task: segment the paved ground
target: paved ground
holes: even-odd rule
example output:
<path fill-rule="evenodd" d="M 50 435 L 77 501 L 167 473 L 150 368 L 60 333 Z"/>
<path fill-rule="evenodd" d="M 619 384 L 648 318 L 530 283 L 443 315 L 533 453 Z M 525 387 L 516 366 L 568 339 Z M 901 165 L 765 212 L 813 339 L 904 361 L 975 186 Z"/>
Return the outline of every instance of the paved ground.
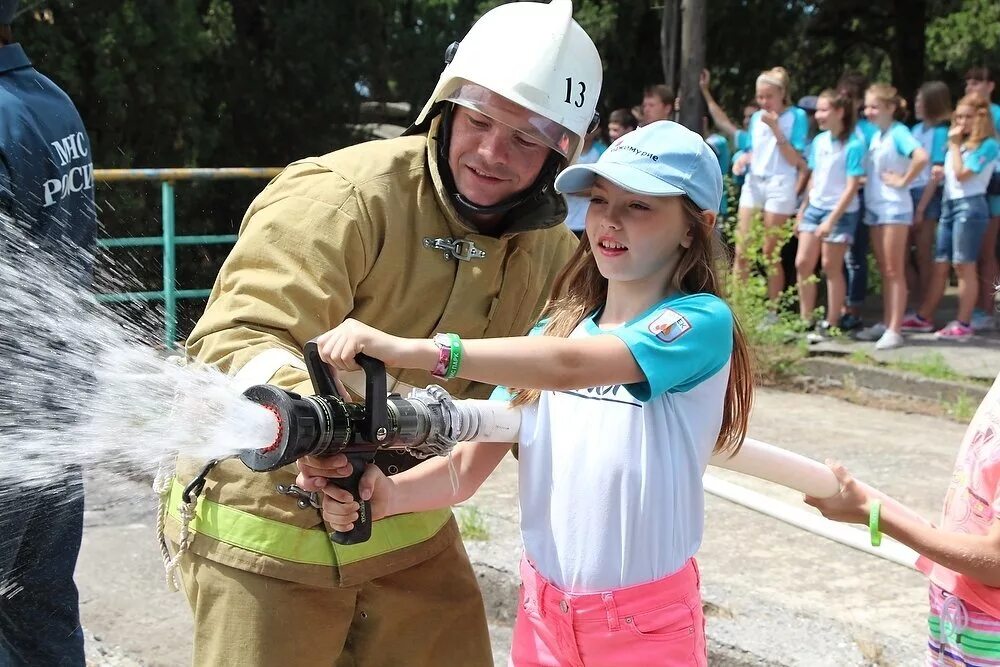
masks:
<path fill-rule="evenodd" d="M 918 665 L 923 644 L 924 583 L 919 575 L 902 567 L 819 538 L 723 500 L 708 497 L 706 538 L 700 557 L 714 665 Z M 137 482 L 92 479 L 83 550 L 78 571 L 85 627 L 97 638 L 89 646 L 92 664 L 119 667 L 138 665 L 178 666 L 188 664 L 190 623 L 182 595 L 166 593 L 153 536 L 152 493 Z M 876 410 L 824 396 L 792 394 L 761 390 L 750 434 L 820 459 L 833 454 L 846 462 L 863 478 L 906 501 L 931 518 L 937 514 L 963 426 L 943 419 Z M 516 587 L 515 568 L 519 554 L 515 464 L 508 459 L 470 504 L 485 520 L 489 540 L 468 542 L 494 621 L 495 650 L 501 665 L 507 648 Z M 722 470 L 721 476 L 802 508 L 796 493 Z"/>

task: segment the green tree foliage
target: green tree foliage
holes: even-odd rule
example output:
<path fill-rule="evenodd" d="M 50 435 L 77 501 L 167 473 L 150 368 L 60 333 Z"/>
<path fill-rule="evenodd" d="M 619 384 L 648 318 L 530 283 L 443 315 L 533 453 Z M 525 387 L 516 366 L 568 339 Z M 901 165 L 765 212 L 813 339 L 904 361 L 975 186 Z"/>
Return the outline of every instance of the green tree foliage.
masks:
<path fill-rule="evenodd" d="M 409 102 L 415 115 L 435 85 L 447 44 L 462 38 L 476 19 L 499 0 L 56 0 L 24 0 L 13 29 L 38 67 L 68 92 L 78 106 L 91 135 L 97 167 L 279 166 L 305 156 L 321 154 L 361 139 L 354 129 L 363 98 Z M 944 78 L 957 84 L 964 67 L 984 62 L 1000 66 L 1000 2 L 986 0 L 704 0 L 710 4 L 706 51 L 716 97 L 735 115 L 753 94 L 753 80 L 761 70 L 781 64 L 791 71 L 794 98 L 831 86 L 845 69 L 860 69 L 873 78 L 897 81 L 908 96 L 923 78 Z M 574 0 L 576 17 L 598 45 L 606 70 L 600 111 L 640 104 L 643 86 L 663 81 L 659 40 L 661 3 L 644 0 Z M 177 184 L 178 230 L 182 233 L 232 233 L 262 181 Z M 102 184 L 96 193 L 106 236 L 159 234 L 159 197 L 155 185 Z M 187 248 L 180 252 L 178 263 L 181 287 L 200 288 L 210 284 L 226 248 Z M 156 289 L 159 251 L 136 258 L 138 281 L 129 288 Z M 186 320 L 196 316 L 201 303 L 192 303 Z"/>

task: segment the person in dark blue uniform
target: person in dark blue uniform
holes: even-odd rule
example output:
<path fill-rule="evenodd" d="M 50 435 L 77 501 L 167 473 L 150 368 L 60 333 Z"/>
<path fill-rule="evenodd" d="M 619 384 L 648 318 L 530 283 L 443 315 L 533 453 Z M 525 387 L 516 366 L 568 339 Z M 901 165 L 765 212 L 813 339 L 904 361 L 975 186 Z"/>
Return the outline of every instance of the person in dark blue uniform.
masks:
<path fill-rule="evenodd" d="M 50 290 L 37 271 L 39 261 L 52 268 L 61 282 L 83 294 L 90 286 L 96 225 L 91 147 L 80 116 L 68 95 L 34 68 L 20 44 L 14 42 L 11 26 L 18 0 L 0 0 L 0 253 L 7 253 L 8 265 L 24 269 L 24 284 Z M 83 634 L 80 626 L 78 596 L 73 577 L 82 536 L 83 516 L 83 487 L 80 469 L 72 465 L 54 474 L 44 488 L 18 486 L 16 480 L 0 477 L 0 666 L 85 666 Z M 6 322 L 0 325 L 0 356 L 15 355 L 20 337 L 42 335 L 28 323 Z M 57 369 L 59 349 L 69 341 L 47 340 Z M 53 404 L 51 417 L 66 420 L 65 410 Z M 57 402 L 60 391 L 41 397 L 37 400 Z M 11 406 L 0 406 L 0 412 L 12 413 Z"/>

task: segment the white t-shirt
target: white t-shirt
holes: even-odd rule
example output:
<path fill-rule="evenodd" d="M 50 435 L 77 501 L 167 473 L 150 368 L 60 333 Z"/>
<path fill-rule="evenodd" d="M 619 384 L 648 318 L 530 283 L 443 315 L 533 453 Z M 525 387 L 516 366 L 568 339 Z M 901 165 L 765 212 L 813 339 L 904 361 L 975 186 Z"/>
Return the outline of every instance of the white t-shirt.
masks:
<path fill-rule="evenodd" d="M 945 159 L 944 168 L 945 177 L 943 199 L 951 200 L 980 195 L 985 195 L 989 183 L 997 164 L 998 152 L 1000 152 L 1000 144 L 993 137 L 988 137 L 974 150 L 970 151 L 963 145 L 961 152 L 964 166 L 975 174 L 963 182 L 957 179 L 950 153 Z"/>
<path fill-rule="evenodd" d="M 606 591 L 658 580 L 679 570 L 697 551 L 702 540 L 704 507 L 702 477 L 720 432 L 733 340 L 733 319 L 727 304 L 716 296 L 701 294 L 671 296 L 633 321 L 615 329 L 601 330 L 590 316 L 579 325 L 571 337 L 612 334 L 626 343 L 648 380 L 634 385 L 599 387 L 570 391 L 543 391 L 539 402 L 523 410 L 518 452 L 521 527 L 526 555 L 541 575 L 563 590 L 580 593 Z M 493 396 L 503 401 L 509 396 L 501 387 Z M 542 323 L 530 335 L 541 335 Z"/>
<path fill-rule="evenodd" d="M 748 128 L 750 139 L 751 160 L 750 173 L 757 177 L 790 176 L 794 179 L 797 175 L 797 168 L 782 156 L 774 133 L 768 125 L 761 120 L 763 110 L 759 110 L 751 116 Z M 808 119 L 801 107 L 787 107 L 778 118 L 778 125 L 786 139 L 795 150 L 801 153 L 806 149 L 808 130 Z"/>
<path fill-rule="evenodd" d="M 818 208 L 829 211 L 835 208 L 847 187 L 847 178 L 865 176 L 864 163 L 866 150 L 862 140 L 852 133 L 846 142 L 835 139 L 830 131 L 824 131 L 815 137 L 808 152 L 808 164 L 812 172 L 812 183 L 809 193 L 809 204 Z M 856 194 L 847 207 L 846 212 L 856 212 L 861 208 Z"/>
<path fill-rule="evenodd" d="M 883 183 L 882 173 L 887 170 L 902 175 L 909 169 L 911 156 L 920 145 L 905 126 L 898 122 L 894 122 L 884 131 L 877 131 L 870 141 L 867 181 L 865 189 L 865 202 L 866 208 L 880 215 L 913 215 L 913 204 L 909 188 L 896 188 Z"/>

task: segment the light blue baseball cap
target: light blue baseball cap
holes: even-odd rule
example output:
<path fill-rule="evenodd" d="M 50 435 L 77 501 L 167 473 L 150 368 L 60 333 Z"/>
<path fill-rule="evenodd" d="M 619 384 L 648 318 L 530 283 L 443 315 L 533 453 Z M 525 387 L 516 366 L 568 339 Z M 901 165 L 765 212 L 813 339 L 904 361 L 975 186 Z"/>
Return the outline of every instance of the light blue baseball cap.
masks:
<path fill-rule="evenodd" d="M 623 135 L 610 145 L 595 163 L 573 165 L 561 172 L 555 180 L 555 187 L 560 193 L 569 194 L 578 193 L 589 189 L 598 175 L 620 187 L 634 193 L 651 196 L 675 196 L 686 195 L 702 210 L 718 211 L 722 197 L 723 185 L 721 169 L 716 155 L 700 135 L 677 123 L 665 120 L 655 122 Z"/>

